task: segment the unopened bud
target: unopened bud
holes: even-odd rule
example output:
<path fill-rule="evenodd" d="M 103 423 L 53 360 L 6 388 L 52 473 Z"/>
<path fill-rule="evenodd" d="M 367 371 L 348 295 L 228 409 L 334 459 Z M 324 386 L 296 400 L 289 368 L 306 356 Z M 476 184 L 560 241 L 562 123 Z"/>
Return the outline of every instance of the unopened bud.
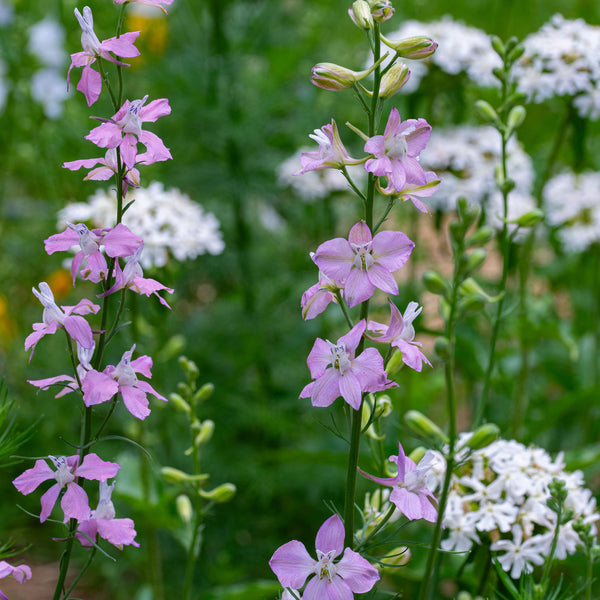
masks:
<path fill-rule="evenodd" d="M 164 480 L 170 483 L 200 482 L 204 482 L 209 478 L 209 474 L 191 475 L 175 468 L 169 467 L 162 467 L 160 472 Z"/>
<path fill-rule="evenodd" d="M 418 464 L 425 455 L 427 450 L 422 446 L 419 446 L 413 450 L 409 455 L 408 457 L 416 464 Z"/>
<path fill-rule="evenodd" d="M 176 499 L 176 509 L 179 515 L 183 522 L 187 524 L 191 522 L 193 515 L 193 509 L 191 501 L 188 496 L 184 494 L 180 494 Z"/>
<path fill-rule="evenodd" d="M 360 28 L 366 30 L 372 29 L 374 24 L 370 6 L 365 0 L 356 0 L 348 11 L 353 22 Z"/>
<path fill-rule="evenodd" d="M 410 71 L 408 67 L 405 63 L 400 62 L 395 64 L 382 76 L 380 86 L 379 97 L 385 99 L 389 98 L 398 92 L 400 88 L 406 84 L 410 76 Z"/>
<path fill-rule="evenodd" d="M 477 248 L 467 255 L 464 255 L 464 259 L 460 262 L 463 269 L 464 273 L 469 273 L 473 271 L 483 264 L 485 260 L 487 255 L 486 251 L 482 248 Z"/>
<path fill-rule="evenodd" d="M 217 503 L 224 503 L 230 501 L 234 496 L 237 490 L 235 485 L 231 483 L 225 483 L 209 491 L 205 491 L 201 489 L 198 492 L 201 497 L 208 500 L 211 500 Z"/>
<path fill-rule="evenodd" d="M 542 210 L 538 209 L 535 209 L 520 216 L 520 217 L 507 222 L 516 224 L 520 227 L 532 227 L 544 219 L 544 214 Z"/>
<path fill-rule="evenodd" d="M 485 306 L 485 296 L 478 293 L 473 293 L 465 296 L 459 301 L 457 306 L 459 311 L 466 312 L 477 312 L 482 310 Z"/>
<path fill-rule="evenodd" d="M 501 57 L 503 57 L 505 53 L 506 50 L 504 44 L 501 39 L 497 36 L 493 35 L 492 37 L 491 35 L 491 43 L 492 47 L 497 54 Z"/>
<path fill-rule="evenodd" d="M 492 423 L 487 423 L 476 429 L 466 443 L 465 446 L 475 450 L 481 449 L 487 447 L 499 437 L 500 431 L 498 426 Z"/>
<path fill-rule="evenodd" d="M 485 244 L 491 240 L 494 236 L 494 231 L 491 227 L 487 226 L 482 226 L 475 231 L 466 241 L 466 247 L 481 246 Z"/>
<path fill-rule="evenodd" d="M 389 40 L 384 35 L 379 35 L 384 44 L 391 48 L 401 57 L 413 60 L 423 59 L 429 57 L 436 51 L 438 44 L 429 38 L 422 36 L 409 37 L 398 41 Z"/>
<path fill-rule="evenodd" d="M 370 0 L 371 12 L 374 20 L 380 23 L 384 22 L 392 17 L 394 13 L 394 9 L 392 5 L 390 0 Z"/>
<path fill-rule="evenodd" d="M 332 63 L 319 63 L 312 68 L 312 73 L 311 82 L 315 85 L 324 89 L 334 91 L 339 91 L 347 89 L 353 86 L 356 81 L 355 72 L 339 65 Z"/>
<path fill-rule="evenodd" d="M 475 103 L 475 108 L 478 114 L 484 121 L 492 124 L 498 128 L 502 126 L 501 121 L 497 113 L 490 103 L 484 100 L 477 100 Z"/>
<path fill-rule="evenodd" d="M 193 398 L 194 402 L 202 402 L 206 400 L 213 394 L 214 390 L 214 384 L 210 383 L 206 383 L 195 393 Z"/>
<path fill-rule="evenodd" d="M 458 215 L 462 223 L 464 228 L 467 229 L 474 224 L 480 214 L 480 210 L 478 206 L 471 204 L 463 197 L 459 197 L 457 201 L 457 209 Z"/>
<path fill-rule="evenodd" d="M 405 546 L 401 546 L 391 550 L 389 554 L 385 557 L 384 561 L 384 569 L 386 566 L 393 567 L 397 567 L 406 565 L 410 561 L 411 555 L 410 549 Z"/>
<path fill-rule="evenodd" d="M 398 372 L 404 365 L 403 358 L 403 354 L 398 348 L 393 354 L 385 366 L 385 369 L 388 375 L 388 376 L 392 376 Z"/>
<path fill-rule="evenodd" d="M 191 413 L 191 409 L 189 405 L 180 394 L 176 393 L 170 393 L 169 396 L 169 400 L 172 405 L 178 410 L 187 414 Z"/>
<path fill-rule="evenodd" d="M 524 107 L 520 105 L 517 105 L 512 108 L 507 118 L 507 129 L 505 133 L 505 139 L 508 139 L 512 134 L 523 122 L 526 116 L 526 111 Z"/>
<path fill-rule="evenodd" d="M 422 274 L 422 279 L 425 286 L 428 291 L 434 294 L 441 295 L 446 295 L 450 290 L 450 286 L 446 279 L 444 279 L 437 271 L 429 270 Z"/>
<path fill-rule="evenodd" d="M 410 410 L 405 413 L 404 419 L 406 424 L 413 433 L 430 441 L 435 445 L 448 444 L 448 438 L 440 428 L 431 420 L 420 412 L 415 410 Z"/>
<path fill-rule="evenodd" d="M 191 380 L 195 380 L 199 375 L 199 370 L 195 362 L 191 360 L 184 356 L 180 356 L 179 359 L 179 363 L 182 369 L 187 373 Z"/>
<path fill-rule="evenodd" d="M 195 438 L 194 445 L 197 447 L 206 443 L 211 439 L 213 434 L 215 425 L 212 420 L 206 420 L 202 422 L 199 432 Z"/>

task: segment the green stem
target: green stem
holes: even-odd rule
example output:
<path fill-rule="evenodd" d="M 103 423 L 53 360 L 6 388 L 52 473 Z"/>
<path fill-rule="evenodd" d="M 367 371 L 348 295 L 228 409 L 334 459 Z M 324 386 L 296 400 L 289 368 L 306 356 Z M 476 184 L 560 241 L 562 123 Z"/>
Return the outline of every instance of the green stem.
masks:
<path fill-rule="evenodd" d="M 345 531 L 345 538 L 344 547 L 354 548 L 354 521 L 356 482 L 361 431 L 362 415 L 362 409 L 364 400 L 363 396 L 359 409 L 353 411 L 352 415 L 351 432 L 351 436 L 346 483 L 345 496 L 344 523 Z"/>

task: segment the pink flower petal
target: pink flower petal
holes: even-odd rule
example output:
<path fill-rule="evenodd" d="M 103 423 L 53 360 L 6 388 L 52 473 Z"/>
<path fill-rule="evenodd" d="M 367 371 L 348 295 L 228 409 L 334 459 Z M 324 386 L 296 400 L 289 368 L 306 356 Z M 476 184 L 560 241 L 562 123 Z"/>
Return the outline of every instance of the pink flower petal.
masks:
<path fill-rule="evenodd" d="M 330 406 L 340 395 L 339 382 L 339 372 L 332 367 L 324 372 L 314 383 L 312 390 L 311 402 L 313 406 L 322 407 Z"/>
<path fill-rule="evenodd" d="M 276 550 L 269 562 L 271 568 L 277 577 L 282 586 L 297 589 L 303 586 L 306 579 L 313 572 L 317 562 L 309 555 L 304 545 L 295 539 L 283 545 Z"/>
<path fill-rule="evenodd" d="M 42 509 L 40 515 L 40 522 L 45 522 L 50 515 L 55 505 L 61 490 L 62 489 L 60 484 L 56 483 L 47 490 L 42 496 L 40 500 Z"/>
<path fill-rule="evenodd" d="M 356 410 L 360 408 L 362 397 L 361 388 L 361 384 L 357 376 L 350 369 L 342 375 L 341 374 L 338 380 L 339 392 L 344 399 L 350 406 Z"/>
<path fill-rule="evenodd" d="M 334 514 L 323 523 L 317 533 L 315 545 L 316 549 L 324 553 L 328 553 L 333 550 L 334 552 L 333 558 L 342 553 L 344 546 L 344 541 L 345 533 L 343 523 L 338 515 Z"/>
<path fill-rule="evenodd" d="M 38 459 L 33 467 L 23 472 L 23 473 L 13 480 L 13 484 L 20 493 L 27 495 L 33 492 L 41 483 L 50 479 L 54 479 L 54 470 L 50 467 L 46 461 L 42 459 Z"/>
<path fill-rule="evenodd" d="M 74 518 L 78 520 L 84 520 L 89 518 L 91 512 L 87 495 L 83 488 L 73 482 L 67 484 L 67 488 L 61 500 L 61 507 L 64 513 L 64 520 L 66 523 L 69 519 Z"/>
<path fill-rule="evenodd" d="M 125 406 L 130 413 L 135 417 L 143 421 L 150 413 L 149 402 L 145 393 L 130 386 L 123 386 L 120 390 Z"/>
<path fill-rule="evenodd" d="M 398 294 L 398 286 L 396 281 L 388 269 L 379 264 L 375 263 L 368 268 L 367 275 L 369 282 L 375 287 L 380 289 L 387 294 L 396 295 Z"/>
<path fill-rule="evenodd" d="M 336 566 L 336 572 L 350 588 L 355 593 L 365 593 L 372 589 L 375 584 L 380 578 L 378 570 L 359 554 L 348 548 L 346 548 L 343 556 Z"/>
<path fill-rule="evenodd" d="M 330 365 L 332 360 L 332 356 L 331 349 L 328 343 L 320 338 L 317 338 L 307 358 L 307 364 L 312 378 L 316 379 L 322 376 Z"/>

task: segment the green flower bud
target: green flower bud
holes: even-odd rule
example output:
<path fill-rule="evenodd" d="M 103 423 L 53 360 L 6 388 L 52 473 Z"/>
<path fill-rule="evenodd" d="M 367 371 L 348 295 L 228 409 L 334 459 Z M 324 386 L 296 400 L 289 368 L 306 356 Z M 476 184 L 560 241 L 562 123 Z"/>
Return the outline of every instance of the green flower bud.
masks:
<path fill-rule="evenodd" d="M 435 445 L 442 445 L 448 443 L 448 438 L 436 424 L 420 412 L 415 410 L 409 410 L 404 416 L 405 423 L 413 433 L 430 441 Z"/>
<path fill-rule="evenodd" d="M 393 41 L 388 39 L 384 36 L 380 35 L 381 41 L 397 53 L 401 57 L 414 60 L 423 59 L 433 55 L 439 45 L 429 38 L 422 36 L 418 36 L 406 38 L 399 41 Z"/>
<path fill-rule="evenodd" d="M 479 215 L 480 211 L 479 207 L 468 203 L 465 197 L 460 197 L 457 201 L 457 209 L 458 215 L 465 229 L 465 230 L 475 223 Z"/>
<path fill-rule="evenodd" d="M 210 383 L 205 383 L 194 395 L 193 400 L 196 404 L 204 401 L 208 399 L 212 395 L 214 391 L 214 384 Z"/>
<path fill-rule="evenodd" d="M 410 561 L 411 555 L 410 549 L 405 546 L 400 546 L 390 551 L 388 555 L 384 558 L 384 571 L 386 567 L 394 569 L 397 567 L 406 565 Z M 392 571 L 395 573 L 398 571 Z"/>
<path fill-rule="evenodd" d="M 464 296 L 458 303 L 457 307 L 459 311 L 464 312 L 476 312 L 480 311 L 485 307 L 485 303 L 486 299 L 484 295 L 477 293 L 473 293 Z"/>
<path fill-rule="evenodd" d="M 484 245 L 490 241 L 494 236 L 494 231 L 491 227 L 487 226 L 482 226 L 475 231 L 472 235 L 467 238 L 466 243 L 467 247 L 480 246 Z"/>
<path fill-rule="evenodd" d="M 209 474 L 191 475 L 175 468 L 169 467 L 162 467 L 160 471 L 162 478 L 169 483 L 173 483 L 200 482 L 198 483 L 208 480 Z"/>
<path fill-rule="evenodd" d="M 409 79 L 410 75 L 410 71 L 407 65 L 401 62 L 395 64 L 382 76 L 380 84 L 379 97 L 385 99 L 389 98 L 398 92 L 401 87 L 404 86 Z"/>
<path fill-rule="evenodd" d="M 489 123 L 493 124 L 498 129 L 502 127 L 502 123 L 496 111 L 489 102 L 480 99 L 475 102 L 475 107 L 476 111 L 482 120 Z"/>
<path fill-rule="evenodd" d="M 230 501 L 234 496 L 237 490 L 235 485 L 231 483 L 225 483 L 209 491 L 205 491 L 201 489 L 198 492 L 201 497 L 208 500 L 211 500 L 217 503 L 224 503 Z"/>
<path fill-rule="evenodd" d="M 190 406 L 183 398 L 180 394 L 176 393 L 172 393 L 168 396 L 171 404 L 178 410 L 187 414 L 190 414 L 191 410 Z"/>
<path fill-rule="evenodd" d="M 514 223 L 521 227 L 532 227 L 544 219 L 544 214 L 542 210 L 538 209 L 535 209 L 520 216 L 519 218 L 508 221 L 510 223 Z"/>
<path fill-rule="evenodd" d="M 404 365 L 402 352 L 400 350 L 396 349 L 387 363 L 385 367 L 388 376 L 392 376 L 398 372 Z"/>
<path fill-rule="evenodd" d="M 486 251 L 482 248 L 477 248 L 469 254 L 464 254 L 461 258 L 461 266 L 465 274 L 473 271 L 483 264 L 487 256 Z"/>
<path fill-rule="evenodd" d="M 368 30 L 373 28 L 374 23 L 369 4 L 364 0 L 356 0 L 352 5 L 350 15 L 354 23 L 361 29 Z"/>
<path fill-rule="evenodd" d="M 452 345 L 449 339 L 445 337 L 438 337 L 435 341 L 434 346 L 434 350 L 437 356 L 443 360 L 447 360 L 451 357 L 452 349 Z"/>
<path fill-rule="evenodd" d="M 434 270 L 429 270 L 422 274 L 422 279 L 426 289 L 430 292 L 437 295 L 447 295 L 450 291 L 450 285 L 447 280 Z"/>
<path fill-rule="evenodd" d="M 182 369 L 187 373 L 191 380 L 195 380 L 199 375 L 199 370 L 196 364 L 191 360 L 184 356 L 180 356 L 179 359 L 179 363 Z"/>
<path fill-rule="evenodd" d="M 191 522 L 193 515 L 193 509 L 192 504 L 188 496 L 184 494 L 180 494 L 176 499 L 176 509 L 181 519 L 185 524 L 189 524 Z"/>
<path fill-rule="evenodd" d="M 504 136 L 507 141 L 514 132 L 523 122 L 526 116 L 526 111 L 524 107 L 520 105 L 517 105 L 512 108 L 507 118 L 507 124 L 506 131 Z"/>
<path fill-rule="evenodd" d="M 213 434 L 215 425 L 212 420 L 206 420 L 202 422 L 199 432 L 195 438 L 194 445 L 197 447 L 206 443 L 211 439 Z"/>
<path fill-rule="evenodd" d="M 504 57 L 505 52 L 505 48 L 504 44 L 501 39 L 497 36 L 493 35 L 492 37 L 491 35 L 491 43 L 492 47 L 494 50 L 500 57 Z"/>
<path fill-rule="evenodd" d="M 361 71 L 355 71 L 333 63 L 324 62 L 316 64 L 312 69 L 312 73 L 311 82 L 315 85 L 324 89 L 332 91 L 339 91 L 350 88 L 357 82 L 367 76 L 380 65 L 383 60 L 387 57 L 387 53 L 368 69 Z"/>
<path fill-rule="evenodd" d="M 425 456 L 426 452 L 426 449 L 422 446 L 420 446 L 416 448 L 408 455 L 410 459 L 417 464 L 419 463 L 421 459 Z"/>
<path fill-rule="evenodd" d="M 466 443 L 465 446 L 475 450 L 481 449 L 487 447 L 499 437 L 500 431 L 498 426 L 492 423 L 488 423 L 481 426 L 474 431 L 473 434 Z"/>

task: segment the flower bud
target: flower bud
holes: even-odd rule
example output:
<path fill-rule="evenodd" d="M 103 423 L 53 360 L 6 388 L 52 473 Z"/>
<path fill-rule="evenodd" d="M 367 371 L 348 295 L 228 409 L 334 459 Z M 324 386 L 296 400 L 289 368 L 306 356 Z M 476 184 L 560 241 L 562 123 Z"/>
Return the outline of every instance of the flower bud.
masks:
<path fill-rule="evenodd" d="M 189 405 L 180 394 L 174 392 L 169 395 L 169 400 L 172 405 L 178 410 L 187 414 L 191 413 L 191 409 Z"/>
<path fill-rule="evenodd" d="M 499 437 L 500 431 L 497 425 L 491 423 L 487 423 L 476 429 L 466 443 L 465 446 L 474 450 L 478 450 L 487 447 Z"/>
<path fill-rule="evenodd" d="M 436 445 L 448 444 L 448 438 L 436 424 L 420 412 L 415 410 L 409 410 L 404 416 L 405 423 L 413 433 L 426 439 Z"/>
<path fill-rule="evenodd" d="M 371 12 L 374 20 L 380 23 L 384 22 L 392 17 L 394 13 L 394 9 L 392 5 L 390 0 L 370 0 Z"/>
<path fill-rule="evenodd" d="M 204 401 L 208 399 L 212 395 L 214 391 L 214 384 L 210 383 L 205 383 L 194 395 L 193 400 L 196 404 Z"/>
<path fill-rule="evenodd" d="M 426 289 L 430 292 L 437 295 L 444 295 L 448 294 L 450 290 L 450 286 L 447 280 L 434 270 L 429 270 L 422 274 L 422 279 Z"/>
<path fill-rule="evenodd" d="M 217 503 L 223 503 L 227 502 L 231 500 L 235 494 L 237 490 L 235 485 L 231 483 L 225 483 L 209 491 L 199 490 L 198 492 L 201 497 L 208 500 L 211 500 Z"/>
<path fill-rule="evenodd" d="M 479 207 L 473 204 L 469 204 L 465 197 L 459 197 L 457 201 L 457 212 L 465 230 L 475 223 L 479 215 L 480 211 Z"/>
<path fill-rule="evenodd" d="M 176 509 L 181 519 L 185 524 L 189 524 L 191 522 L 193 514 L 193 509 L 192 504 L 189 498 L 186 494 L 180 494 L 176 499 Z"/>
<path fill-rule="evenodd" d="M 195 438 L 194 445 L 197 447 L 206 443 L 211 439 L 213 434 L 215 425 L 212 420 L 206 420 L 202 422 L 199 432 Z"/>
<path fill-rule="evenodd" d="M 429 57 L 436 51 L 438 44 L 429 38 L 422 36 L 409 37 L 398 41 L 389 40 L 384 35 L 379 35 L 384 44 L 391 48 L 401 57 L 413 60 L 423 59 Z"/>
<path fill-rule="evenodd" d="M 395 64 L 382 76 L 380 84 L 379 97 L 384 99 L 388 99 L 399 91 L 399 89 L 405 85 L 409 79 L 410 75 L 410 71 L 406 64 L 400 62 Z"/>
<path fill-rule="evenodd" d="M 481 310 L 485 307 L 485 296 L 478 293 L 470 293 L 472 294 L 465 295 L 458 303 L 457 307 L 459 311 L 464 312 L 477 312 Z"/>
<path fill-rule="evenodd" d="M 348 11 L 353 22 L 361 29 L 368 30 L 373 28 L 373 19 L 370 6 L 366 0 L 356 0 Z"/>
<path fill-rule="evenodd" d="M 520 227 L 532 227 L 544 219 L 544 214 L 542 210 L 538 209 L 535 209 L 520 216 L 520 217 L 507 222 L 516 224 Z"/>
<path fill-rule="evenodd" d="M 403 358 L 403 353 L 397 349 L 393 354 L 385 366 L 385 369 L 389 377 L 396 374 L 404 365 Z"/>
<path fill-rule="evenodd" d="M 519 127 L 523 122 L 526 116 L 526 111 L 524 107 L 520 105 L 517 105 L 512 108 L 507 118 L 507 126 L 509 131 L 512 131 Z"/>
<path fill-rule="evenodd" d="M 467 253 L 461 257 L 461 266 L 464 273 L 469 273 L 473 271 L 483 264 L 485 260 L 487 255 L 486 251 L 482 248 L 477 248 L 467 255 Z"/>
<path fill-rule="evenodd" d="M 384 567 L 391 567 L 393 568 L 406 565 L 410 561 L 411 553 L 409 548 L 405 546 L 400 546 L 390 551 L 390 553 L 385 557 L 384 561 Z"/>
<path fill-rule="evenodd" d="M 479 116 L 486 122 L 493 124 L 497 128 L 503 127 L 501 121 L 497 113 L 490 103 L 484 100 L 477 100 L 475 103 L 475 108 Z"/>
<path fill-rule="evenodd" d="M 312 75 L 311 80 L 313 84 L 324 89 L 334 91 L 340 91 L 352 87 L 356 81 L 355 72 L 339 65 L 332 63 L 319 63 L 312 68 Z"/>
<path fill-rule="evenodd" d="M 164 480 L 170 483 L 179 483 L 179 484 L 187 482 L 203 482 L 209 479 L 209 474 L 191 475 L 175 468 L 169 467 L 162 467 L 160 472 Z"/>
<path fill-rule="evenodd" d="M 487 226 L 482 226 L 475 231 L 466 241 L 466 247 L 481 246 L 492 240 L 494 236 L 494 231 L 491 227 Z"/>
<path fill-rule="evenodd" d="M 196 364 L 191 360 L 184 356 L 180 356 L 179 359 L 179 363 L 181 367 L 188 375 L 191 380 L 195 380 L 199 375 L 199 370 Z"/>
<path fill-rule="evenodd" d="M 426 453 L 426 450 L 423 446 L 419 446 L 413 450 L 409 455 L 409 458 L 414 461 L 417 465 L 423 457 L 424 457 Z"/>
<path fill-rule="evenodd" d="M 437 356 L 443 360 L 447 360 L 451 357 L 452 349 L 452 345 L 449 339 L 445 337 L 438 337 L 435 341 L 434 346 L 434 350 Z"/>

